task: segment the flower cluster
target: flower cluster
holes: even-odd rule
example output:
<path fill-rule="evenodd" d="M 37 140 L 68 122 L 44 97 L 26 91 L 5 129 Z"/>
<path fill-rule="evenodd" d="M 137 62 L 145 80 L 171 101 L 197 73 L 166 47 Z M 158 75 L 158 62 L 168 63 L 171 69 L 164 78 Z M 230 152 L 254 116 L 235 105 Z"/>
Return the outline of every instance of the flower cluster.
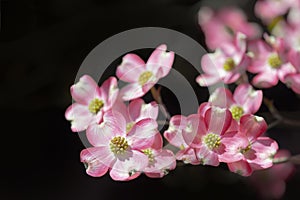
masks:
<path fill-rule="evenodd" d="M 83 75 L 78 82 L 71 86 L 71 94 L 75 102 L 66 109 L 65 118 L 71 122 L 71 131 L 76 132 L 84 131 L 91 146 L 83 150 L 80 155 L 81 161 L 86 165 L 86 173 L 95 177 L 100 177 L 108 173 L 113 180 L 122 181 L 132 180 L 143 174 L 152 178 L 161 178 L 176 168 L 178 162 L 194 165 L 202 165 L 219 166 L 221 162 L 226 164 L 229 171 L 245 176 L 250 176 L 258 171 L 269 168 L 276 171 L 273 166 L 282 151 L 276 141 L 267 135 L 268 125 L 264 118 L 258 115 L 264 97 L 262 88 L 266 89 L 277 85 L 280 81 L 296 93 L 300 94 L 300 44 L 294 41 L 299 41 L 300 25 L 296 18 L 300 16 L 300 1 L 294 0 L 263 0 L 257 2 L 255 10 L 271 30 L 264 33 L 258 24 L 248 22 L 245 14 L 239 9 L 231 7 L 219 10 L 213 10 L 204 6 L 199 12 L 199 23 L 204 33 L 207 47 L 211 51 L 201 57 L 201 66 L 204 73 L 197 76 L 196 81 L 200 86 L 207 87 L 221 82 L 225 84 L 214 89 L 206 102 L 202 102 L 194 113 L 187 116 L 178 114 L 171 117 L 164 132 L 158 130 L 158 117 L 161 97 L 155 87 L 158 81 L 169 74 L 175 58 L 175 53 L 167 50 L 167 46 L 163 44 L 159 45 L 151 54 L 146 62 L 137 55 L 130 53 L 125 55 L 116 70 L 116 77 L 112 76 L 105 80 L 100 87 L 90 75 Z M 146 102 L 143 98 L 150 90 L 156 101 Z M 119 88 L 118 80 L 128 83 L 124 87 Z M 284 182 L 290 171 L 277 181 Z M 288 160 L 291 156 L 286 152 L 282 158 Z M 287 21 L 279 16 L 287 15 Z M 287 33 L 291 37 L 282 37 Z M 234 91 L 225 85 L 231 85 Z M 261 12 L 266 9 L 272 12 Z M 252 79 L 249 74 L 253 75 Z"/>

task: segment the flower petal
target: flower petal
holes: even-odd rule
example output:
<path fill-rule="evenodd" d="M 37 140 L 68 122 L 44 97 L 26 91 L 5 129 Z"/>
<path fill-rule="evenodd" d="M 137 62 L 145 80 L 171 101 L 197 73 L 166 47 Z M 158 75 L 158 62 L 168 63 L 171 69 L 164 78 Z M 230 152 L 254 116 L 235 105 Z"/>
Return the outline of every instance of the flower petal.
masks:
<path fill-rule="evenodd" d="M 94 99 L 95 97 L 99 97 L 100 95 L 100 91 L 98 85 L 93 79 L 93 78 L 88 75 L 83 75 L 76 84 L 72 85 L 70 91 L 71 89 L 71 94 L 74 100 L 79 103 L 84 104 L 88 104 L 90 100 Z"/>
<path fill-rule="evenodd" d="M 228 109 L 216 107 L 210 107 L 205 114 L 205 119 L 204 117 L 207 127 L 208 125 L 208 132 L 210 132 L 216 134 L 223 135 L 227 130 L 230 126 L 232 121 L 232 115 L 230 111 Z"/>
<path fill-rule="evenodd" d="M 74 132 L 79 132 L 84 130 L 91 124 L 96 123 L 96 119 L 94 115 L 88 110 L 87 106 L 76 103 L 74 103 L 68 107 L 65 113 L 65 118 L 70 121 L 71 121 L 71 130 Z M 100 114 L 103 112 L 99 112 Z M 100 118 L 103 116 L 99 116 Z"/>
<path fill-rule="evenodd" d="M 126 101 L 132 100 L 143 96 L 146 93 L 144 92 L 143 91 L 141 85 L 140 85 L 137 83 L 131 83 L 123 87 L 120 91 L 120 95 L 121 95 L 123 100 Z"/>
<path fill-rule="evenodd" d="M 158 115 L 158 104 L 154 101 L 150 103 L 146 104 L 143 99 L 139 98 L 140 99 L 136 99 L 130 102 L 128 109 L 129 109 L 129 114 L 133 122 L 134 121 L 140 121 L 138 120 L 149 118 L 156 119 Z"/>
<path fill-rule="evenodd" d="M 101 150 L 101 148 L 93 147 L 94 148 L 89 148 L 82 150 L 80 154 L 80 158 L 81 162 L 86 163 L 87 165 L 86 173 L 94 177 L 100 177 L 104 175 L 108 171 L 109 167 L 107 164 L 103 163 L 103 161 L 99 159 L 99 157 L 98 155 L 102 153 Z"/>
<path fill-rule="evenodd" d="M 277 85 L 278 81 L 278 79 L 277 75 L 275 71 L 267 71 L 269 72 L 265 72 L 257 74 L 252 80 L 253 85 L 260 88 L 269 88 L 274 86 Z"/>
<path fill-rule="evenodd" d="M 209 102 L 211 102 L 213 106 L 215 106 L 223 108 L 229 108 L 234 102 L 231 91 L 227 88 L 221 87 L 217 87 L 212 93 L 209 98 Z"/>
<path fill-rule="evenodd" d="M 217 83 L 221 80 L 221 77 L 217 75 L 202 74 L 198 76 L 197 75 L 196 81 L 200 86 L 204 87 L 216 84 Z"/>
<path fill-rule="evenodd" d="M 288 87 L 289 87 L 296 93 L 300 94 L 300 73 L 296 74 L 294 74 L 288 75 L 286 76 L 284 81 Z"/>
<path fill-rule="evenodd" d="M 240 131 L 247 136 L 249 140 L 251 143 L 253 142 L 267 130 L 267 124 L 263 118 L 261 117 L 250 114 L 245 114 L 247 115 L 242 116 L 240 120 Z"/>
<path fill-rule="evenodd" d="M 241 160 L 236 162 L 230 163 L 227 164 L 230 171 L 238 174 L 244 176 L 250 176 L 252 174 L 253 170 L 252 170 L 250 165 L 249 164 L 249 163 L 244 160 Z"/>
<path fill-rule="evenodd" d="M 174 59 L 174 52 L 166 52 L 167 48 L 168 47 L 164 44 L 162 44 L 155 49 L 149 58 L 146 65 L 147 65 L 147 69 L 150 69 L 150 71 L 156 71 L 160 68 L 162 71 L 162 73 L 160 77 L 159 78 L 165 77 L 168 74 L 172 67 Z M 151 70 L 152 69 L 154 70 Z"/>
<path fill-rule="evenodd" d="M 114 77 L 109 77 L 108 79 L 104 81 L 100 88 L 101 92 L 102 98 L 105 99 L 104 108 L 103 106 L 104 111 L 111 109 L 111 108 L 115 102 L 118 96 L 119 88 L 118 90 L 117 83 L 117 79 Z"/>
<path fill-rule="evenodd" d="M 121 80 L 127 82 L 134 83 L 132 82 L 137 82 L 140 74 L 145 71 L 145 62 L 138 56 L 134 54 L 128 54 L 123 57 L 122 62 L 117 68 L 116 73 L 117 77 Z"/>
<path fill-rule="evenodd" d="M 126 153 L 126 157 L 117 159 L 110 172 L 110 175 L 113 180 L 122 181 L 132 180 L 133 179 L 138 177 L 147 165 L 148 163 L 148 157 L 144 154 L 140 152 L 133 150 Z"/>

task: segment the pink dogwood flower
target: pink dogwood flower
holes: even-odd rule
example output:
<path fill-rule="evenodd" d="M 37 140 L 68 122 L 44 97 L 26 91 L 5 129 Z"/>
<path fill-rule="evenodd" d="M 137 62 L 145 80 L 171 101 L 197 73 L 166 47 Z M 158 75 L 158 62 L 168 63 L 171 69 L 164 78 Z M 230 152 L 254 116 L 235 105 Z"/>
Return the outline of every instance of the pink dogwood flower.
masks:
<path fill-rule="evenodd" d="M 259 196 L 260 197 L 264 199 L 281 199 L 285 192 L 286 188 L 286 183 L 293 173 L 295 172 L 295 165 L 289 162 L 284 162 L 286 163 L 275 164 L 270 168 L 263 170 L 255 171 L 249 178 L 248 184 L 256 189 Z M 289 151 L 284 149 L 281 149 L 275 154 L 274 159 L 282 159 L 290 157 L 290 153 Z"/>
<path fill-rule="evenodd" d="M 128 54 L 124 56 L 121 64 L 117 68 L 116 74 L 119 79 L 125 82 L 129 82 L 129 84 L 123 87 L 120 92 L 122 96 L 123 100 L 127 101 L 135 99 L 141 97 L 151 89 L 158 81 L 160 79 L 166 76 L 170 72 L 174 59 L 174 52 L 167 52 L 167 47 L 164 43 L 156 48 L 150 56 L 146 63 L 138 56 L 135 54 Z"/>
<path fill-rule="evenodd" d="M 110 110 L 104 114 L 103 119 L 104 117 L 103 123 L 94 125 L 94 127 L 87 130 L 87 136 L 90 143 L 94 146 L 93 151 L 97 155 L 93 155 L 101 162 L 100 166 L 105 165 L 109 168 L 110 177 L 114 180 L 121 180 L 119 181 L 131 180 L 139 176 L 148 164 L 148 156 L 141 151 L 144 149 L 150 148 L 153 144 L 154 139 L 156 134 L 158 134 L 157 123 L 154 119 L 145 119 L 141 120 L 134 125 L 129 133 L 126 130 L 126 120 L 120 113 Z"/>
<path fill-rule="evenodd" d="M 114 77 L 109 77 L 106 81 L 105 80 L 100 88 L 90 75 L 85 75 L 80 78 L 79 82 L 71 86 L 71 94 L 75 102 L 67 108 L 65 114 L 65 118 L 71 122 L 71 128 L 73 132 L 77 132 L 85 130 L 90 124 L 99 123 L 102 119 L 103 113 L 111 109 L 117 97 L 119 89 L 117 87 L 117 79 Z"/>
<path fill-rule="evenodd" d="M 227 163 L 229 170 L 233 172 L 237 173 L 243 176 L 250 176 L 254 170 L 266 169 L 273 165 L 273 157 L 278 150 L 278 146 L 277 142 L 270 138 L 261 135 L 267 130 L 267 125 L 264 119 L 254 115 L 248 114 L 243 116 L 240 120 L 240 124 L 239 133 L 232 138 L 225 138 L 226 142 L 231 143 L 226 150 L 224 154 L 220 159 L 221 162 Z"/>
<path fill-rule="evenodd" d="M 269 43 L 264 42 L 266 41 L 260 40 L 254 41 L 249 44 L 249 50 L 253 56 L 251 65 L 248 67 L 248 71 L 252 73 L 256 74 L 252 81 L 253 85 L 260 88 L 269 88 L 277 85 L 279 80 L 283 82 L 285 75 L 295 72 L 295 68 L 288 62 L 286 52 L 286 46 L 281 38 L 267 37 L 266 38 Z"/>
<path fill-rule="evenodd" d="M 163 139 L 160 133 L 156 134 L 155 139 L 152 146 L 149 148 L 141 150 L 144 154 L 148 156 L 148 166 L 142 171 L 146 174 L 145 175 L 151 178 L 160 178 L 166 175 L 171 170 L 175 169 L 176 165 L 176 159 L 173 152 L 172 151 L 167 149 L 163 149 Z"/>
<path fill-rule="evenodd" d="M 297 50 L 291 50 L 289 53 L 289 60 L 291 64 L 295 67 L 296 71 L 295 73 L 291 73 L 286 75 L 283 82 L 287 85 L 287 87 L 291 88 L 295 93 L 300 94 L 300 50 L 296 51 Z"/>
<path fill-rule="evenodd" d="M 212 105 L 217 106 L 223 108 L 227 108 L 231 111 L 233 119 L 237 120 L 238 121 L 243 115 L 248 114 L 253 114 L 257 112 L 261 106 L 263 94 L 261 90 L 254 90 L 254 89 L 251 84 L 245 83 L 243 84 L 239 84 L 235 89 L 234 93 L 232 94 L 230 90 L 224 87 L 220 87 L 214 90 L 212 94 L 210 95 L 209 100 L 208 102 Z M 200 113 L 203 111 L 199 111 Z M 199 108 L 202 109 L 202 107 Z"/>
<path fill-rule="evenodd" d="M 255 5 L 255 8 L 254 6 L 256 16 L 257 16 L 262 19 L 265 23 L 269 23 L 275 18 L 279 16 L 281 16 L 287 13 L 290 8 L 294 5 L 294 1 L 296 0 L 258 0 Z"/>
<path fill-rule="evenodd" d="M 245 54 L 246 50 L 246 36 L 241 33 L 237 33 L 234 43 L 227 43 L 220 46 L 214 53 L 209 53 L 202 56 L 201 62 L 201 66 L 203 70 L 204 74 L 200 74 L 196 79 L 200 86 L 209 86 L 215 84 L 219 82 L 223 82 L 226 84 L 234 83 L 240 78 L 241 74 L 245 73 L 246 68 L 249 63 L 249 57 Z"/>
<path fill-rule="evenodd" d="M 118 98 L 112 109 L 115 111 L 119 112 L 122 114 L 126 121 L 126 129 L 128 133 L 134 125 L 140 120 L 150 118 L 155 120 L 157 119 L 159 110 L 158 105 L 155 101 L 149 102 L 151 103 L 145 103 L 144 99 L 139 98 L 132 100 L 128 105 L 128 106 L 123 102 L 121 98 Z"/>
<path fill-rule="evenodd" d="M 239 32 L 244 34 L 251 39 L 259 37 L 261 33 L 260 27 L 254 23 L 249 23 L 245 14 L 242 10 L 236 7 L 229 7 L 223 8 L 219 10 L 214 10 L 208 7 L 201 7 L 198 13 L 198 22 L 205 36 L 205 42 L 207 46 L 210 50 L 214 50 L 220 47 L 221 44 L 230 42 L 229 43 L 234 41 L 235 34 Z"/>

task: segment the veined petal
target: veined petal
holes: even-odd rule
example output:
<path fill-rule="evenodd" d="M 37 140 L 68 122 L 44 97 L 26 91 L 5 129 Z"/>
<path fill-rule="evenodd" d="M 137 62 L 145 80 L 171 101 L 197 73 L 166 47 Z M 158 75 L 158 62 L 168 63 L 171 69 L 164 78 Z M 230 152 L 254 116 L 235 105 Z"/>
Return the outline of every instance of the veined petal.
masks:
<path fill-rule="evenodd" d="M 157 127 L 158 126 L 156 121 L 152 119 L 148 118 L 149 119 L 145 119 L 141 120 L 134 124 L 134 125 L 127 135 L 128 140 L 130 140 L 133 149 L 143 149 L 151 147 L 155 138 L 155 136 L 158 132 Z"/>
<path fill-rule="evenodd" d="M 82 150 L 80 154 L 80 161 L 87 164 L 86 173 L 91 176 L 96 177 L 100 177 L 104 175 L 108 171 L 109 167 L 106 163 L 104 163 L 100 160 L 98 155 L 102 153 L 101 150 L 101 148 L 93 147 L 94 148 L 89 148 Z"/>
<path fill-rule="evenodd" d="M 208 109 L 206 113 L 205 114 L 205 119 L 204 117 L 207 127 L 208 125 L 208 132 L 211 133 L 222 135 L 225 133 L 230 126 L 232 121 L 232 115 L 230 111 L 228 109 L 216 107 L 211 107 L 213 108 Z"/>
<path fill-rule="evenodd" d="M 185 142 L 188 146 L 195 147 L 201 145 L 201 137 L 206 134 L 207 130 L 203 117 L 198 114 L 192 114 L 187 117 L 187 124 L 183 131 L 182 135 Z"/>
<path fill-rule="evenodd" d="M 221 77 L 218 74 L 214 75 L 204 74 L 200 74 L 202 75 L 197 76 L 196 81 L 200 86 L 204 87 L 216 84 L 217 83 L 220 81 L 221 81 Z"/>
<path fill-rule="evenodd" d="M 186 148 L 188 149 L 179 150 L 176 154 L 176 158 L 177 160 L 181 160 L 185 163 L 187 164 L 198 165 L 200 164 L 200 160 L 198 158 L 196 154 L 196 152 L 194 148 Z"/>
<path fill-rule="evenodd" d="M 172 67 L 175 55 L 174 52 L 166 52 L 167 48 L 168 47 L 164 44 L 158 46 L 152 53 L 147 62 L 147 68 L 151 71 L 156 71 L 160 68 L 162 71 L 162 73 L 160 77 L 164 77 L 168 74 Z"/>
<path fill-rule="evenodd" d="M 111 110 L 110 110 L 104 114 L 103 118 L 103 122 L 111 127 L 112 127 L 114 133 L 112 134 L 117 135 L 122 135 L 126 133 L 126 121 L 123 115 L 119 112 Z"/>
<path fill-rule="evenodd" d="M 117 68 L 116 73 L 117 77 L 121 80 L 122 80 L 126 82 L 131 82 L 129 83 L 137 82 L 140 74 L 145 71 L 145 62 L 138 56 L 134 54 L 128 54 L 123 57 L 122 62 Z"/>
<path fill-rule="evenodd" d="M 118 96 L 119 88 L 118 90 L 117 83 L 117 79 L 114 77 L 110 77 L 105 81 L 104 81 L 100 88 L 101 92 L 102 98 L 105 99 L 104 108 L 103 106 L 104 111 L 111 109 L 111 108 L 115 102 Z"/>
<path fill-rule="evenodd" d="M 79 132 L 84 130 L 91 124 L 96 123 L 97 118 L 91 113 L 89 111 L 87 107 L 87 106 L 81 104 L 75 103 L 74 103 L 68 107 L 65 113 L 65 118 L 70 121 L 71 121 L 71 130 L 74 132 Z"/>
<path fill-rule="evenodd" d="M 93 79 L 93 78 L 88 75 L 83 75 L 76 84 L 72 85 L 70 89 L 71 90 L 71 94 L 74 100 L 79 103 L 81 104 L 85 104 L 85 105 L 89 104 L 89 101 L 95 98 L 100 96 L 100 91 L 98 85 Z"/>
<path fill-rule="evenodd" d="M 218 87 L 220 88 L 215 89 L 212 94 L 211 94 L 209 98 L 209 102 L 211 102 L 213 106 L 221 107 L 222 108 L 229 108 L 234 102 L 231 91 L 227 88 L 223 87 Z"/>
<path fill-rule="evenodd" d="M 261 117 L 250 114 L 245 114 L 247 115 L 242 116 L 240 120 L 240 131 L 247 136 L 249 140 L 251 143 L 253 142 L 267 130 L 267 124 L 263 118 Z"/>
<path fill-rule="evenodd" d="M 235 162 L 231 163 L 227 163 L 228 167 L 230 171 L 238 174 L 244 176 L 249 176 L 251 175 L 253 171 L 251 167 L 248 162 L 244 160 L 242 160 Z"/>
<path fill-rule="evenodd" d="M 122 181 L 124 181 L 131 180 L 138 177 L 146 166 L 148 165 L 148 157 L 144 154 L 138 151 L 132 150 L 131 151 L 126 153 L 126 157 L 117 159 L 112 168 L 110 172 L 110 175 L 113 180 Z"/>
<path fill-rule="evenodd" d="M 86 135 L 88 140 L 92 145 L 97 147 L 109 145 L 110 141 L 113 137 L 117 135 L 115 132 L 116 129 L 118 133 L 120 131 L 115 127 L 109 126 L 104 122 L 100 124 L 94 124 L 89 126 L 86 131 Z"/>
<path fill-rule="evenodd" d="M 181 147 L 185 148 L 188 146 L 183 138 L 182 133 L 187 124 L 187 119 L 185 116 L 181 115 L 174 115 L 176 116 L 172 116 L 170 120 L 168 129 L 164 132 L 164 136 L 170 144 L 171 144 L 177 147 Z"/>
<path fill-rule="evenodd" d="M 158 108 L 158 104 L 154 101 L 151 102 L 146 104 L 143 99 L 136 99 L 132 101 L 131 101 L 129 105 L 129 113 L 132 120 L 133 121 L 138 121 L 142 119 L 149 118 L 155 119 L 156 121 L 158 114 L 159 110 Z"/>
<path fill-rule="evenodd" d="M 201 164 L 205 165 L 218 166 L 219 164 L 218 154 L 217 154 L 213 151 L 210 150 L 205 146 L 204 145 L 199 148 L 197 148 L 197 150 L 196 154 L 201 163 Z"/>
<path fill-rule="evenodd" d="M 126 101 L 132 100 L 143 96 L 145 93 L 144 91 L 143 93 L 142 86 L 137 83 L 131 83 L 123 87 L 120 91 L 120 95 L 121 95 L 123 100 Z"/>

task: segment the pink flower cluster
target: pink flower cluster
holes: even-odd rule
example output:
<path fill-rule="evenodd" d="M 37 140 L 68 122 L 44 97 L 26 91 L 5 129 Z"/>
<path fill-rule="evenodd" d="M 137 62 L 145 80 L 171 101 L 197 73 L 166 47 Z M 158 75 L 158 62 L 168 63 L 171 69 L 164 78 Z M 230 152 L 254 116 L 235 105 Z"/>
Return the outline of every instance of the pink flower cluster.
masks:
<path fill-rule="evenodd" d="M 227 84 L 248 82 L 248 73 L 253 74 L 253 78 L 251 82 L 255 87 L 262 88 L 268 88 L 276 86 L 280 81 L 296 93 L 300 94 L 300 35 L 299 21 L 300 13 L 300 0 L 262 0 L 257 2 L 255 7 L 257 16 L 262 18 L 271 30 L 262 34 L 261 33 L 263 29 L 256 24 L 248 22 L 245 14 L 239 8 L 224 8 L 216 11 L 206 8 L 199 9 L 199 24 L 203 31 L 206 39 L 206 44 L 213 51 L 202 56 L 201 64 L 204 74 L 199 75 L 196 80 L 201 86 L 209 86 L 221 82 Z M 288 14 L 287 20 L 280 16 Z"/>
<path fill-rule="evenodd" d="M 110 177 L 114 180 L 124 181 L 133 179 L 143 173 L 149 177 L 162 177 L 172 170 L 176 167 L 176 160 L 173 152 L 167 149 L 163 149 L 163 139 L 158 130 L 158 125 L 156 120 L 158 115 L 158 106 L 156 102 L 145 103 L 141 97 L 150 90 L 158 80 L 168 74 L 172 66 L 174 58 L 174 52 L 166 52 L 167 48 L 166 45 L 160 45 L 154 51 L 146 63 L 135 54 L 127 54 L 118 68 L 116 73 L 118 78 L 130 83 L 119 90 L 116 77 L 110 77 L 99 87 L 90 75 L 85 75 L 80 78 L 79 82 L 71 86 L 71 94 L 75 102 L 66 109 L 65 118 L 71 122 L 71 128 L 73 132 L 86 131 L 86 136 L 91 146 L 81 152 L 80 156 L 82 162 L 86 164 L 86 171 L 90 176 L 99 177 L 104 175 L 109 171 Z"/>

